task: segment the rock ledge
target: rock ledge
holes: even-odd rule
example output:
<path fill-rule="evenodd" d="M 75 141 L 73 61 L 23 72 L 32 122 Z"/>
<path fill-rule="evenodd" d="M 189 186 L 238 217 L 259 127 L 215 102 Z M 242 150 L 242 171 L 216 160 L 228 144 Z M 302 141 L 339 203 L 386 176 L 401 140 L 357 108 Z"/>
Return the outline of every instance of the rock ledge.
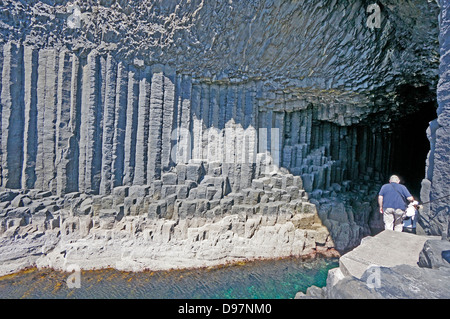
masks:
<path fill-rule="evenodd" d="M 448 253 L 450 253 L 450 242 L 427 236 L 422 236 L 390 231 L 384 231 L 376 236 L 368 238 L 362 241 L 361 245 L 340 258 L 340 267 L 329 270 L 326 287 L 322 288 L 314 286 L 308 288 L 305 294 L 301 292 L 297 293 L 295 299 L 429 299 L 450 298 L 450 287 L 448 283 L 450 279 L 450 264 L 448 260 Z"/>

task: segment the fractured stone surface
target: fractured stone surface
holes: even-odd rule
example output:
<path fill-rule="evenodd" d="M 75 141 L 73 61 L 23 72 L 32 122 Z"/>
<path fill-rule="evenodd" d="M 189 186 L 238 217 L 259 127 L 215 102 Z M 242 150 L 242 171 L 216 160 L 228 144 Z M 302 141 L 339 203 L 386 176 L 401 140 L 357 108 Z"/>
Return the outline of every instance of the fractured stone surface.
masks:
<path fill-rule="evenodd" d="M 353 276 L 360 279 L 363 274 L 371 265 L 375 265 L 383 267 L 392 267 L 403 264 L 408 265 L 417 266 L 419 253 L 422 251 L 424 244 L 430 237 L 424 236 L 420 236 L 413 234 L 386 230 L 373 237 L 368 237 L 364 238 L 360 245 L 340 258 L 339 262 L 341 271 L 347 276 Z M 399 246 L 401 242 L 401 248 Z"/>
<path fill-rule="evenodd" d="M 5 251 L 5 266 L 21 261 L 60 265 L 70 259 L 90 267 L 102 259 L 102 265 L 122 261 L 122 267 L 158 266 L 158 262 L 171 259 L 176 266 L 190 260 L 223 260 L 248 256 L 277 256 L 333 248 L 343 252 L 358 245 L 361 238 L 381 228 L 373 197 L 390 161 L 389 125 L 400 112 L 396 83 L 406 83 L 434 91 L 438 27 L 433 19 L 439 10 L 435 2 L 383 0 L 383 25 L 376 33 L 363 25 L 366 9 L 363 3 L 347 1 L 332 2 L 332 9 L 321 2 L 262 1 L 238 2 L 208 1 L 154 2 L 145 0 L 114 5 L 108 1 L 89 6 L 81 4 L 80 28 L 74 31 L 67 23 L 67 4 L 7 1 L 0 3 L 3 26 L 0 31 L 1 104 L 0 153 L 0 228 Z M 439 118 L 430 128 L 430 140 L 433 145 L 423 191 L 424 196 L 440 196 L 448 187 L 432 180 L 444 180 L 448 162 L 446 84 L 441 80 Z M 433 207 L 441 215 L 428 228 L 432 233 L 447 229 L 446 206 Z M 35 237 L 51 246 L 40 254 L 33 244 L 25 257 L 28 240 Z M 440 23 L 448 23 L 446 10 Z M 124 15 L 131 24 L 123 25 Z M 345 28 L 326 27 L 345 24 Z M 443 63 L 443 81 L 447 77 Z M 445 43 L 442 56 L 446 59 Z"/>
<path fill-rule="evenodd" d="M 448 242 L 444 240 L 432 239 L 428 236 L 423 236 L 391 231 L 384 231 L 376 236 L 363 240 L 362 244 L 352 251 L 340 257 L 340 266 L 329 271 L 325 288 L 309 287 L 305 293 L 300 292 L 294 297 L 300 299 L 304 298 L 311 299 L 447 299 L 450 295 L 450 288 L 448 284 L 450 277 L 450 263 L 438 258 L 447 247 Z"/>
<path fill-rule="evenodd" d="M 176 185 L 177 173 L 164 173 L 161 182 L 146 186 L 119 186 L 111 190 L 112 195 L 88 195 L 84 193 L 71 193 L 61 197 L 52 195 L 48 192 L 24 190 L 20 191 L 6 190 L 0 193 L 3 206 L 0 218 L 0 229 L 2 249 L 9 252 L 2 255 L 0 267 L 2 273 L 33 265 L 61 268 L 68 263 L 78 264 L 81 268 L 114 267 L 121 269 L 143 269 L 147 268 L 162 269 L 199 266 L 222 263 L 233 260 L 257 258 L 270 258 L 294 255 L 308 255 L 318 253 L 334 253 L 334 245 L 327 229 L 323 226 L 313 206 L 301 199 L 281 201 L 274 198 L 265 204 L 255 200 L 255 190 L 249 189 L 238 194 L 224 192 L 226 177 L 203 175 L 202 164 L 188 165 L 201 183 L 197 185 L 194 181 L 187 197 L 187 185 Z M 311 221 L 306 224 L 295 221 L 303 214 L 311 214 Z M 279 176 L 280 180 L 293 178 L 280 172 L 271 177 Z M 214 190 L 209 199 L 200 190 Z M 162 185 L 160 193 L 155 199 L 155 191 Z M 37 244 L 42 246 L 42 252 L 38 252 Z M 261 188 L 256 194 L 265 193 Z M 34 238 L 41 238 L 37 243 Z M 287 190 L 280 188 L 281 193 Z"/>

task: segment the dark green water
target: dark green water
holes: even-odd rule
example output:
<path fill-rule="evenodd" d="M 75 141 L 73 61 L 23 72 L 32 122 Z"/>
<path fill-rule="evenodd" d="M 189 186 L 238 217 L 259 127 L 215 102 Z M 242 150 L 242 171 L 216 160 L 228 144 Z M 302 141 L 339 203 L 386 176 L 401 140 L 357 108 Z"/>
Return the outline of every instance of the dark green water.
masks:
<path fill-rule="evenodd" d="M 257 261 L 217 267 L 212 268 L 164 271 L 126 272 L 109 269 L 90 271 L 82 271 L 78 274 L 80 288 L 68 288 L 67 279 L 72 274 L 46 269 L 42 270 L 30 269 L 16 274 L 0 277 L 0 298 L 5 299 L 11 298 L 80 299 L 111 298 L 118 299 L 257 299 L 263 298 L 274 299 L 284 299 L 293 298 L 298 291 L 305 292 L 309 286 L 314 285 L 321 287 L 325 286 L 328 270 L 332 268 L 338 267 L 338 259 L 317 258 L 312 260 L 304 260 L 300 258 L 289 258 L 279 260 Z"/>

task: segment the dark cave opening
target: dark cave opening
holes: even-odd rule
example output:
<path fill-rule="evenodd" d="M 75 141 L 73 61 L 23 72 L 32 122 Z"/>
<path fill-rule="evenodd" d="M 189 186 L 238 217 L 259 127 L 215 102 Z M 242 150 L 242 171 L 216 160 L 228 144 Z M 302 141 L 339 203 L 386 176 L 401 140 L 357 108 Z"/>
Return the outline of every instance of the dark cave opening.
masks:
<path fill-rule="evenodd" d="M 344 178 L 364 183 L 371 181 L 378 182 L 383 184 L 388 182 L 390 176 L 394 174 L 400 177 L 401 183 L 405 185 L 416 199 L 420 198 L 421 183 L 426 173 L 426 164 L 427 156 L 430 150 L 430 145 L 426 132 L 430 122 L 437 118 L 436 110 L 437 105 L 435 92 L 427 86 L 415 86 L 407 85 L 400 85 L 396 88 L 397 105 L 385 113 L 374 113 L 365 121 L 348 128 L 350 135 L 356 134 L 357 143 L 351 142 L 350 146 L 354 151 L 338 158 L 347 161 L 347 172 Z"/>
<path fill-rule="evenodd" d="M 310 163 L 317 171 L 302 172 L 291 164 L 293 156 L 286 157 L 289 161 L 283 163 L 295 174 L 308 178 L 307 173 L 314 174 L 310 189 L 326 189 L 334 182 L 340 183 L 345 180 L 349 180 L 362 184 L 383 184 L 388 182 L 390 176 L 394 174 L 400 177 L 401 183 L 405 185 L 416 199 L 420 198 L 421 183 L 425 175 L 426 161 L 430 146 L 426 132 L 430 122 L 436 118 L 436 112 L 437 104 L 429 89 L 418 88 L 410 94 L 412 88 L 402 87 L 399 91 L 399 103 L 396 108 L 391 108 L 390 113 L 374 114 L 365 121 L 352 126 L 343 126 L 319 120 L 313 120 L 311 128 L 311 141 L 309 146 L 312 150 Z M 332 164 L 324 165 L 323 158 L 320 152 L 322 146 L 325 146 L 325 155 L 332 159 Z M 286 148 L 293 147 L 286 142 Z M 325 166 L 330 165 L 330 173 Z M 289 134 L 286 139 L 290 141 L 291 136 Z M 322 173 L 321 168 L 326 168 Z"/>
<path fill-rule="evenodd" d="M 400 177 L 401 183 L 405 185 L 416 199 L 420 198 L 420 194 L 421 182 L 425 175 L 426 161 L 430 146 L 426 133 L 429 123 L 437 117 L 436 112 L 437 105 L 435 100 L 429 100 L 424 102 L 412 101 L 411 98 L 407 101 L 410 108 L 403 110 L 406 114 L 400 119 L 391 125 L 392 134 L 391 137 L 391 147 L 390 170 L 389 174 L 395 174 Z M 422 95 L 424 91 L 420 89 L 410 94 L 415 96 Z"/>

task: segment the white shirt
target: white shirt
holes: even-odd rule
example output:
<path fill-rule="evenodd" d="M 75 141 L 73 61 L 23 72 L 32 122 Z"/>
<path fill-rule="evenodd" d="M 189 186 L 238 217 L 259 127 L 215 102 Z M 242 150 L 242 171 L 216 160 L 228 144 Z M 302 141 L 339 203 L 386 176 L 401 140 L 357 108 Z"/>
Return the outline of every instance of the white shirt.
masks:
<path fill-rule="evenodd" d="M 404 220 L 403 221 L 403 227 L 411 228 L 415 228 L 416 226 L 416 215 L 417 211 L 411 202 L 407 208 L 406 211 L 406 217 L 412 217 Z"/>

